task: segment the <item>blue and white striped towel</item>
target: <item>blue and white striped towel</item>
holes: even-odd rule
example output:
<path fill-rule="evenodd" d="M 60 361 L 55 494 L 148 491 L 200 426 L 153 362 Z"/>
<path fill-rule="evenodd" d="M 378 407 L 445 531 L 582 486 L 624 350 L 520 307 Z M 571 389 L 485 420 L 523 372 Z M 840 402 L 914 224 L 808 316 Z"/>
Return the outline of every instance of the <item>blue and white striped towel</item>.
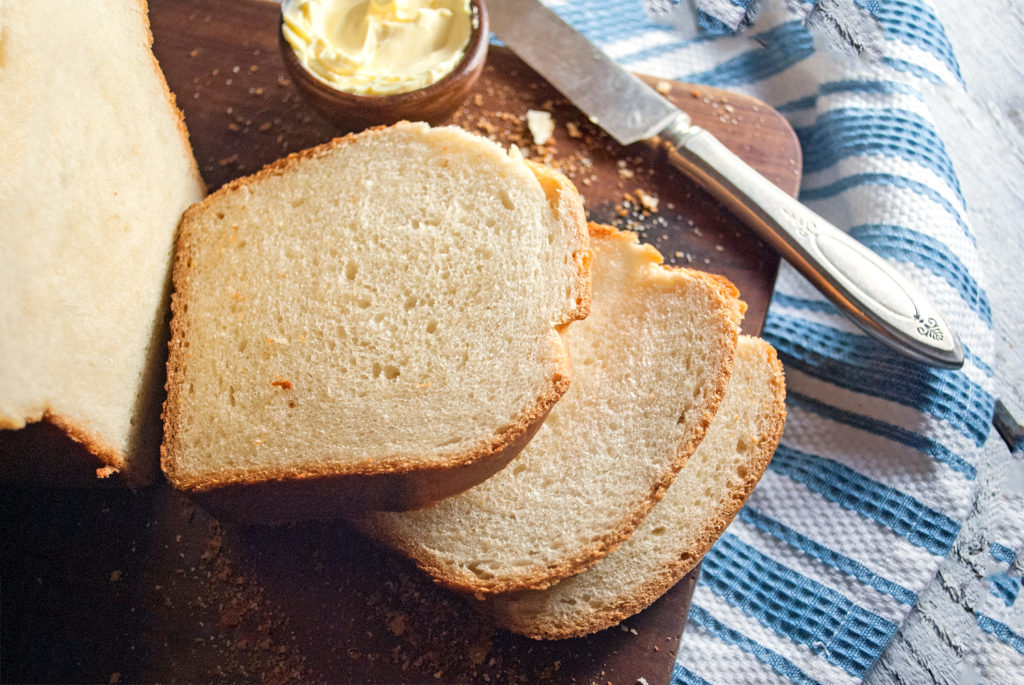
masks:
<path fill-rule="evenodd" d="M 1024 598 L 1018 602 L 1024 558 L 1024 497 L 1005 483 L 1005 469 L 1024 462 L 986 456 L 1001 446 L 989 439 L 994 404 L 992 316 L 982 280 L 978 254 L 955 173 L 931 114 L 926 92 L 944 88 L 952 97 L 964 96 L 958 64 L 930 0 L 855 0 L 868 26 L 878 28 L 874 59 L 859 58 L 822 47 L 832 26 L 810 31 L 805 23 L 816 4 L 805 0 L 762 0 L 761 11 L 740 35 L 722 35 L 722 28 L 748 23 L 753 0 L 703 3 L 702 9 L 730 10 L 718 16 L 700 15 L 701 34 L 687 34 L 686 0 L 546 0 L 552 8 L 630 70 L 743 92 L 763 99 L 785 114 L 799 135 L 805 157 L 801 200 L 904 270 L 930 294 L 960 334 L 968 358 L 962 371 L 937 370 L 898 358 L 850 324 L 791 268 L 783 264 L 763 334 L 778 350 L 787 370 L 789 420 L 777 455 L 743 511 L 705 558 L 675 670 L 677 682 L 828 682 L 887 681 L 1004 682 L 1024 680 Z"/>

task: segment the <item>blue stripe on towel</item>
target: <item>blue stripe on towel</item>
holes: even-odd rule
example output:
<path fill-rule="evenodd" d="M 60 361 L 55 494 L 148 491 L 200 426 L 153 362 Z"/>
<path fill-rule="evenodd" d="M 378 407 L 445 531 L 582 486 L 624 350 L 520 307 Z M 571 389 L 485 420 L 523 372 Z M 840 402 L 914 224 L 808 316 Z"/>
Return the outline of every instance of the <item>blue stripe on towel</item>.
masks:
<path fill-rule="evenodd" d="M 928 169 L 940 177 L 955 194 L 962 206 L 963 200 L 960 187 L 945 147 L 933 125 L 916 114 L 896 109 L 838 108 L 820 114 L 813 125 L 795 129 L 803 149 L 804 173 L 813 173 L 830 167 L 842 160 L 856 155 L 880 155 L 897 157 Z"/>
<path fill-rule="evenodd" d="M 785 70 L 813 54 L 814 50 L 813 39 L 807 29 L 798 21 L 791 21 L 779 25 L 767 31 L 750 36 L 764 47 L 750 50 L 723 62 L 713 69 L 689 74 L 682 78 L 687 81 L 723 87 L 733 87 L 763 80 Z M 659 53 L 667 49 L 663 46 L 658 49 Z"/>
<path fill-rule="evenodd" d="M 701 33 L 707 36 L 735 35 L 736 31 L 749 23 L 757 11 L 757 0 L 729 0 L 731 5 L 743 10 L 742 17 L 738 22 L 726 23 L 733 17 L 716 15 L 699 7 L 696 13 Z M 707 9 L 717 9 L 712 7 Z"/>
<path fill-rule="evenodd" d="M 1019 577 L 1011 577 L 1005 572 L 1001 573 L 989 576 L 986 579 L 989 584 L 989 589 L 991 594 L 999 599 L 1008 607 L 1013 606 L 1021 590 L 1023 580 Z"/>
<path fill-rule="evenodd" d="M 923 183 L 897 175 L 882 173 L 864 173 L 850 175 L 828 185 L 812 188 L 802 188 L 800 194 L 800 199 L 805 202 L 819 201 L 829 199 L 852 188 L 864 185 L 885 186 L 907 190 L 922 196 L 933 203 L 945 212 L 954 220 L 973 247 L 977 247 L 976 239 L 968 227 L 961 213 L 960 209 L 956 207 L 937 191 Z"/>
<path fill-rule="evenodd" d="M 818 656 L 857 677 L 862 677 L 897 630 L 896 624 L 862 608 L 843 595 L 800 574 L 768 557 L 729 533 L 725 533 L 702 560 L 702 583 L 714 593 L 781 635 L 811 648 Z"/>
<path fill-rule="evenodd" d="M 1014 649 L 1019 653 L 1024 654 L 1024 637 L 1015 633 L 1009 626 L 981 613 L 976 613 L 976 622 L 981 629 L 995 636 L 1001 641 Z"/>
<path fill-rule="evenodd" d="M 786 476 L 840 506 L 858 513 L 888 528 L 914 545 L 920 547 L 937 556 L 945 556 L 951 548 L 961 524 L 940 512 L 926 506 L 914 498 L 889 486 L 873 480 L 834 460 L 814 455 L 780 444 L 769 466 L 771 470 Z"/>
<path fill-rule="evenodd" d="M 890 596 L 904 604 L 913 605 L 917 599 L 916 593 L 895 582 L 877 574 L 859 562 L 829 548 L 762 513 L 748 503 L 738 514 L 739 519 L 780 540 L 802 551 L 810 556 L 851 576 L 880 592 Z"/>
<path fill-rule="evenodd" d="M 565 4 L 553 4 L 549 8 L 554 11 L 564 20 L 597 45 L 626 40 L 652 30 L 664 31 L 666 27 L 652 21 L 647 15 L 641 3 L 634 0 L 604 0 L 595 3 L 584 0 L 575 0 Z"/>
<path fill-rule="evenodd" d="M 881 63 L 895 70 L 907 73 L 914 77 L 938 86 L 947 86 L 947 80 L 936 74 L 931 70 L 909 61 L 888 57 L 882 57 Z"/>
<path fill-rule="evenodd" d="M 926 234 L 893 224 L 863 224 L 849 228 L 849 234 L 876 252 L 884 256 L 911 263 L 928 270 L 945 280 L 958 291 L 966 304 L 991 328 L 992 324 L 992 312 L 987 296 L 969 270 L 950 250 L 945 244 Z"/>
<path fill-rule="evenodd" d="M 820 97 L 848 93 L 863 93 L 893 95 L 907 95 L 923 101 L 922 96 L 919 91 L 906 84 L 894 81 L 880 80 L 840 80 L 842 81 L 826 82 L 820 84 L 817 93 L 805 96 L 776 105 L 775 109 L 781 113 L 788 113 L 814 109 L 817 105 Z"/>
<path fill-rule="evenodd" d="M 993 542 L 990 545 L 989 553 L 997 560 L 1008 564 L 1012 564 L 1016 558 L 1017 554 L 1013 549 L 1005 545 Z"/>
<path fill-rule="evenodd" d="M 676 662 L 673 669 L 672 676 L 671 685 L 713 685 L 710 682 L 702 678 L 685 667 L 681 663 Z"/>
<path fill-rule="evenodd" d="M 692 604 L 687 617 L 715 637 L 727 643 L 732 644 L 749 653 L 779 673 L 798 685 L 819 685 L 818 681 L 810 677 L 789 660 L 739 632 L 730 628 L 719 621 L 710 612 L 696 604 Z"/>
<path fill-rule="evenodd" d="M 779 104 L 775 109 L 782 114 L 810 109 L 816 105 L 817 99 L 817 95 L 808 95 L 785 103 Z"/>
<path fill-rule="evenodd" d="M 921 93 L 916 89 L 905 83 L 887 80 L 861 80 L 853 79 L 828 82 L 824 82 L 818 87 L 818 92 L 821 96 L 845 93 L 863 93 L 893 95 L 909 95 L 919 100 L 923 100 Z"/>
<path fill-rule="evenodd" d="M 894 39 L 919 48 L 932 55 L 947 67 L 962 86 L 963 82 L 958 63 L 943 27 L 931 7 L 919 0 L 888 0 L 877 5 L 872 14 L 882 25 L 886 39 Z"/>
<path fill-rule="evenodd" d="M 948 423 L 979 446 L 983 444 L 989 433 L 989 424 L 994 408 L 994 398 L 959 371 L 938 369 L 906 360 L 867 336 L 850 333 L 768 309 L 763 335 L 776 349 L 785 364 L 815 377 L 856 392 L 889 400 L 931 415 Z"/>
<path fill-rule="evenodd" d="M 977 470 L 975 466 L 933 439 L 906 429 L 902 427 L 863 415 L 841 409 L 790 389 L 787 393 L 787 403 L 839 423 L 870 432 L 897 443 L 907 446 L 948 465 L 953 470 L 963 475 L 969 480 L 974 480 L 977 476 Z"/>

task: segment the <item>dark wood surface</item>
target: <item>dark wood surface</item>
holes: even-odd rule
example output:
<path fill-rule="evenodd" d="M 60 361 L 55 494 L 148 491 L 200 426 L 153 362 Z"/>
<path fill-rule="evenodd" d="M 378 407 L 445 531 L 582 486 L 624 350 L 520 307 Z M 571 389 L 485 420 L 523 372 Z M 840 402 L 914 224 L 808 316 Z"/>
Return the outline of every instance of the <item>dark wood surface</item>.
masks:
<path fill-rule="evenodd" d="M 616 627 L 583 639 L 537 643 L 494 628 L 461 599 L 433 585 L 406 561 L 367 543 L 340 523 L 313 523 L 273 529 L 223 525 L 162 481 L 144 491 L 1 486 L 3 535 L 0 544 L 0 679 L 9 682 L 472 682 L 667 683 L 696 575 L 692 574 L 641 614 Z M 759 332 L 778 263 L 777 257 L 725 210 L 667 164 L 661 151 L 643 144 L 622 148 L 606 137 L 509 52 L 493 46 L 483 77 L 452 122 L 505 143 L 517 143 L 529 156 L 562 169 L 582 190 L 591 219 L 636 230 L 671 262 L 724 274 L 736 283 L 749 306 L 744 331 Z M 277 5 L 256 0 L 150 0 L 154 48 L 186 118 L 201 171 L 211 190 L 282 156 L 344 133 L 313 115 L 286 74 L 277 47 Z M 797 190 L 801 155 L 793 132 L 775 111 L 749 98 L 712 89 L 651 80 L 692 116 L 789 193 Z M 528 109 L 550 111 L 557 126 L 553 144 L 533 146 L 523 118 Z"/>

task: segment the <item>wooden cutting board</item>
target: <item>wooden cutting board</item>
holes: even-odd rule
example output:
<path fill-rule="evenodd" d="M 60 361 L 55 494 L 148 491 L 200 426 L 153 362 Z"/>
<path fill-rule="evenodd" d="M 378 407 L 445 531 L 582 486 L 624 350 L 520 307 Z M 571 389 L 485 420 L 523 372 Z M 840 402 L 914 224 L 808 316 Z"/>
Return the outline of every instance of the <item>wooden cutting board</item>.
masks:
<path fill-rule="evenodd" d="M 459 598 L 433 585 L 406 561 L 367 543 L 340 524 L 307 524 L 278 529 L 242 528 L 220 523 L 163 482 L 137 493 L 106 489 L 50 489 L 2 486 L 0 680 L 59 682 L 308 682 L 637 683 L 667 683 L 697 573 L 693 573 L 648 609 L 617 627 L 583 639 L 538 643 L 495 629 Z M 636 230 L 673 262 L 723 274 L 736 283 L 749 306 L 743 330 L 759 333 L 779 258 L 724 209 L 666 163 L 662 152 L 642 144 L 624 148 L 605 136 L 511 53 L 493 46 L 483 78 L 452 123 L 521 149 L 565 172 L 583 192 L 590 219 Z M 183 111 L 201 171 L 211 190 L 282 156 L 344 133 L 317 119 L 286 76 L 277 48 L 278 5 L 257 0 L 150 0 L 154 50 Z M 787 192 L 797 191 L 801 160 L 797 139 L 782 117 L 761 102 L 719 90 L 651 79 L 651 83 Z M 528 109 L 549 111 L 555 123 L 554 142 L 534 146 L 524 120 Z"/>

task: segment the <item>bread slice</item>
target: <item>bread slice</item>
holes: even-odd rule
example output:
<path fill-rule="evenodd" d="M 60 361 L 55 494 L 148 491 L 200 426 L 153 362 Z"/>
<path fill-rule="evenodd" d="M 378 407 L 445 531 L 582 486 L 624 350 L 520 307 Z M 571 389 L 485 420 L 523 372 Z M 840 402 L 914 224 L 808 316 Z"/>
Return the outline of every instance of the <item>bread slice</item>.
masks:
<path fill-rule="evenodd" d="M 661 255 L 651 246 L 638 244 L 636 235 L 592 224 L 593 305 L 589 319 L 570 328 L 569 337 L 576 373 L 572 386 L 529 445 L 510 466 L 478 486 L 424 510 L 397 514 L 377 513 L 358 520 L 358 526 L 406 554 L 438 582 L 455 590 L 483 594 L 542 587 L 579 571 L 611 551 L 630 534 L 662 494 L 702 438 L 721 400 L 732 366 L 742 308 L 734 287 L 722 278 L 690 270 L 663 266 Z"/>
<path fill-rule="evenodd" d="M 184 210 L 205 194 L 179 110 L 153 55 L 145 2 L 106 0 L 84 3 L 41 0 L 4 3 L 0 9 L 0 204 L 3 216 L 3 246 L 0 250 L 0 419 L 2 460 L 19 473 L 74 465 L 60 463 L 94 455 L 101 477 L 120 471 L 118 480 L 133 486 L 145 485 L 157 474 L 170 274 L 175 233 Z M 52 440 L 55 431 L 25 424 L 47 422 L 86 447 L 88 452 Z M 41 452 L 52 452 L 53 464 L 25 463 L 45 459 Z M 36 453 L 35 444 L 51 442 Z"/>
<path fill-rule="evenodd" d="M 695 566 L 731 522 L 766 469 L 781 436 L 785 420 L 785 385 L 782 367 L 772 347 L 761 339 L 741 336 L 734 368 L 725 398 L 703 441 L 681 470 L 663 498 L 622 546 L 579 575 L 572 576 L 545 590 L 517 592 L 494 596 L 477 606 L 493 616 L 499 625 L 533 638 L 558 639 L 585 635 L 612 626 L 647 607 L 675 584 Z"/>
<path fill-rule="evenodd" d="M 570 384 L 571 366 L 564 336 L 568 324 L 587 315 L 590 296 L 588 241 L 581 197 L 566 178 L 462 129 L 406 122 L 345 137 L 281 160 L 252 176 L 234 181 L 185 213 L 176 261 L 163 466 L 173 485 L 200 496 L 212 509 L 238 520 L 276 523 L 374 508 L 407 508 L 425 505 L 474 485 L 505 465 L 525 444 Z"/>

